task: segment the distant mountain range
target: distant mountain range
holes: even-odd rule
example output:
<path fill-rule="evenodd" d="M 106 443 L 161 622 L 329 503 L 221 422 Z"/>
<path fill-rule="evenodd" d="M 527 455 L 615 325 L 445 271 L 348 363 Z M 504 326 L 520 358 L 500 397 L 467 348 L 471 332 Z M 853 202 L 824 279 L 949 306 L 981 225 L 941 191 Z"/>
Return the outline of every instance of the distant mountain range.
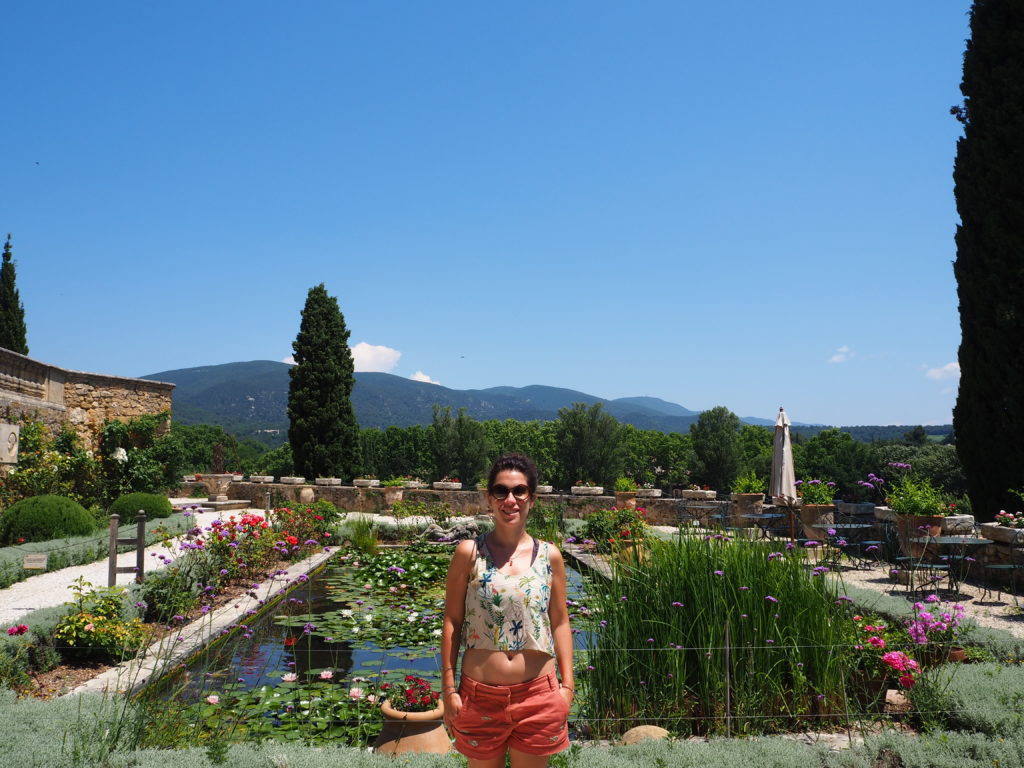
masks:
<path fill-rule="evenodd" d="M 478 390 L 458 390 L 384 373 L 357 373 L 352 398 L 357 420 L 361 427 L 430 425 L 433 404 L 465 409 L 476 420 L 551 420 L 557 418 L 558 410 L 578 402 L 589 404 L 599 402 L 620 421 L 644 429 L 686 433 L 701 413 L 655 397 L 638 396 L 610 400 L 574 390 L 540 385 L 521 387 L 501 386 Z M 175 384 L 172 415 L 177 423 L 219 425 L 238 437 L 254 437 L 271 446 L 284 441 L 288 426 L 286 410 L 290 365 L 274 361 L 249 361 L 166 371 L 140 377 Z M 740 417 L 744 423 L 772 426 L 775 418 Z M 821 429 L 822 425 L 799 425 L 812 432 Z"/>

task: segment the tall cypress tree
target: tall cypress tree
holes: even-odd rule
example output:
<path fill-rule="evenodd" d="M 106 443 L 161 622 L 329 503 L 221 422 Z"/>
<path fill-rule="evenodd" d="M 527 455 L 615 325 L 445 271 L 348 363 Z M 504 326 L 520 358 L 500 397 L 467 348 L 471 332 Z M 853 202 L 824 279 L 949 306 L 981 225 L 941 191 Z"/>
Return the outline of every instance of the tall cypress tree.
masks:
<path fill-rule="evenodd" d="M 975 0 L 970 13 L 971 38 L 966 43 L 961 90 L 965 103 L 951 110 L 964 125 L 964 135 L 958 142 L 954 174 L 956 202 L 961 221 L 956 234 L 957 255 L 954 268 L 958 284 L 962 338 L 959 353 L 961 378 L 954 418 L 957 451 L 962 461 L 975 516 L 990 521 L 998 510 L 1019 508 L 1019 502 L 1007 490 L 1024 488 L 1024 320 L 1024 3 L 1019 0 Z"/>
<path fill-rule="evenodd" d="M 24 311 L 16 286 L 16 273 L 12 255 L 11 236 L 9 233 L 4 247 L 0 269 L 0 347 L 25 355 L 28 351 Z"/>
<path fill-rule="evenodd" d="M 360 462 L 359 431 L 351 401 L 351 393 L 355 382 L 353 361 L 348 344 L 349 334 L 336 298 L 328 295 L 323 283 L 309 290 L 301 316 L 300 330 L 293 345 L 295 364 L 290 370 L 288 413 L 290 421 L 289 436 L 296 472 L 307 477 L 333 476 L 351 479 L 358 471 Z"/>

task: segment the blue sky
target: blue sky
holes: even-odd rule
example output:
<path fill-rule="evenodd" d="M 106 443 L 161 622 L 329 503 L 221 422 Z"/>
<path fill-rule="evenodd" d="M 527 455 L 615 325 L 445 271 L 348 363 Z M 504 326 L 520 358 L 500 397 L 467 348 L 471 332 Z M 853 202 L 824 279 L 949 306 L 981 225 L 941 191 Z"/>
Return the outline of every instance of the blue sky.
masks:
<path fill-rule="evenodd" d="M 0 123 L 0 231 L 11 232 L 32 357 L 63 367 L 129 376 L 185 367 L 289 356 L 308 288 L 323 281 L 343 308 L 359 368 L 425 378 L 458 389 L 547 383 L 610 398 L 650 394 L 697 410 L 724 404 L 742 416 L 772 417 L 781 404 L 796 421 L 840 424 L 949 423 L 956 392 L 959 325 L 953 268 L 956 213 L 951 174 L 959 125 L 948 113 L 958 94 L 969 0 L 836 3 L 809 0 L 693 2 L 216 2 L 67 2 L 9 3 L 4 13 L 3 119 Z"/>

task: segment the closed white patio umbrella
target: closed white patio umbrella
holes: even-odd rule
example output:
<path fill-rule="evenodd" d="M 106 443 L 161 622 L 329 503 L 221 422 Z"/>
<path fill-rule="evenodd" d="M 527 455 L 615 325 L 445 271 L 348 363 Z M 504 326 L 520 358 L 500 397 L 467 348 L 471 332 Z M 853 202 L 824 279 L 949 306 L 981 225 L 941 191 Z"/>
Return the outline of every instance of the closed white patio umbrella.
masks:
<path fill-rule="evenodd" d="M 797 497 L 792 446 L 790 432 L 790 422 L 783 408 L 780 407 L 775 425 L 772 464 L 769 493 L 774 503 L 780 504 L 791 505 Z"/>

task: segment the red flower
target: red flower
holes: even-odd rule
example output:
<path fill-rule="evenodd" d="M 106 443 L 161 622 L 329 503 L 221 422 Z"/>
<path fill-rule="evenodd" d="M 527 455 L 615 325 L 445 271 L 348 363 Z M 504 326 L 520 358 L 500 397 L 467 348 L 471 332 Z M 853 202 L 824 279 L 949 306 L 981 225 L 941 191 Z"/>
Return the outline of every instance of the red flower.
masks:
<path fill-rule="evenodd" d="M 294 536 L 291 535 L 284 537 L 288 544 L 294 546 L 298 544 L 298 538 Z"/>
<path fill-rule="evenodd" d="M 297 637 L 285 637 L 283 644 L 286 647 L 291 647 L 295 645 L 297 641 Z"/>

